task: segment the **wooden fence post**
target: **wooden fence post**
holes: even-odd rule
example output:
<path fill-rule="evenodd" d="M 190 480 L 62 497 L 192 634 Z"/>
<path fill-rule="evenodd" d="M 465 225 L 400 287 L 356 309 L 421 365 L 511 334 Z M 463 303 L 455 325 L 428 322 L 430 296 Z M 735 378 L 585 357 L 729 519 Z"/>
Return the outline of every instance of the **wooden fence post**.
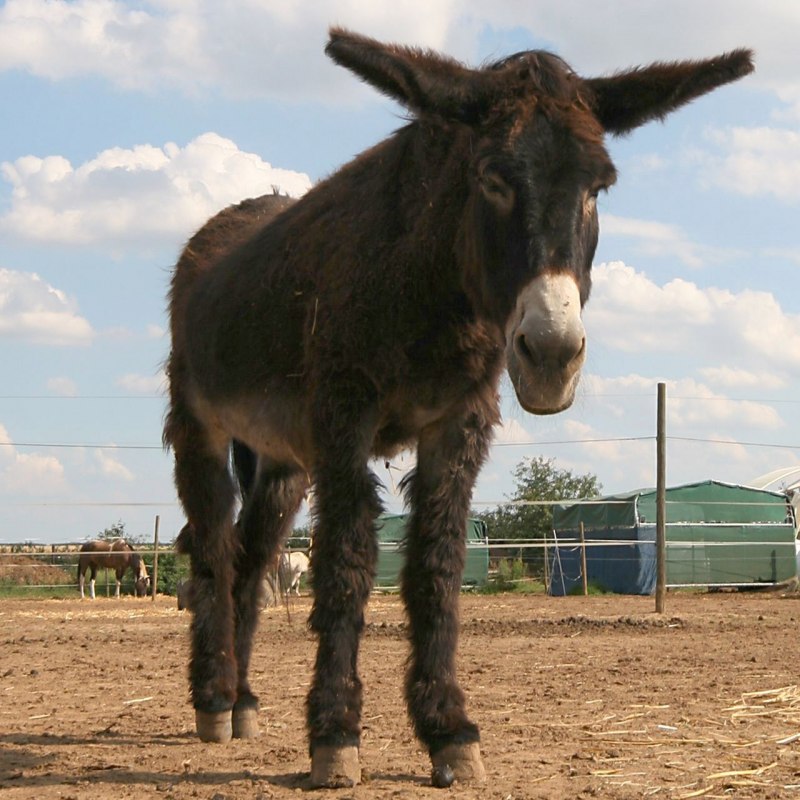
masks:
<path fill-rule="evenodd" d="M 544 556 L 544 578 L 545 594 L 549 594 L 550 582 L 548 547 L 548 540 L 549 536 L 548 532 L 545 531 L 543 552 Z"/>
<path fill-rule="evenodd" d="M 657 439 L 656 454 L 657 458 L 656 477 L 656 566 L 657 570 L 656 581 L 656 613 L 664 613 L 665 609 L 666 585 L 666 387 L 665 383 L 659 383 L 657 398 Z"/>
<path fill-rule="evenodd" d="M 588 596 L 588 577 L 587 570 L 586 547 L 584 523 L 582 520 L 579 529 L 580 533 L 581 551 L 581 564 L 582 576 L 583 592 L 584 596 Z"/>
<path fill-rule="evenodd" d="M 159 530 L 160 516 L 156 515 L 155 519 L 154 536 L 154 553 L 153 566 L 152 589 L 152 601 L 155 602 L 157 593 L 158 575 L 158 562 L 159 540 Z"/>

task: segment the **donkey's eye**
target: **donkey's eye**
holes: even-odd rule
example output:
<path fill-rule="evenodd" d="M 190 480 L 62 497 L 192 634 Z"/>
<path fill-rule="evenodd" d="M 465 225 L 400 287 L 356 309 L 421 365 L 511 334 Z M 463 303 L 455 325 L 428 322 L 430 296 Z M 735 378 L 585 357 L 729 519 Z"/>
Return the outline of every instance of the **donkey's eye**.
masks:
<path fill-rule="evenodd" d="M 515 192 L 513 188 L 502 176 L 498 171 L 489 167 L 483 167 L 479 173 L 479 183 L 482 193 L 491 204 L 495 206 L 500 213 L 507 214 L 512 211 L 515 201 Z"/>

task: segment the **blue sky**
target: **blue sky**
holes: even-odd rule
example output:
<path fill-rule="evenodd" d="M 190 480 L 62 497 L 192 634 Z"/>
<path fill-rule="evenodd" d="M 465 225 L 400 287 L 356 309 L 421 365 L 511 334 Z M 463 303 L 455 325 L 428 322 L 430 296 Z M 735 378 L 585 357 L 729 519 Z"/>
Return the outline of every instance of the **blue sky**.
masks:
<path fill-rule="evenodd" d="M 656 383 L 668 384 L 669 484 L 709 479 L 745 482 L 778 467 L 800 465 L 800 391 L 800 235 L 797 221 L 800 193 L 800 6 L 793 0 L 622 0 L 602 4 L 580 0 L 424 2 L 233 2 L 158 0 L 151 2 L 11 0 L 0 6 L 0 96 L 5 113 L 0 133 L 0 443 L 0 541 L 67 541 L 88 538 L 121 519 L 132 534 L 148 536 L 159 513 L 162 539 L 171 539 L 183 524 L 171 480 L 171 457 L 160 449 L 164 383 L 161 366 L 167 353 L 165 298 L 171 267 L 185 239 L 220 207 L 278 186 L 296 195 L 402 124 L 403 112 L 323 56 L 328 25 L 336 23 L 382 39 L 437 48 L 472 64 L 530 47 L 553 49 L 587 77 L 654 60 L 709 56 L 741 45 L 756 49 L 757 73 L 623 139 L 608 142 L 621 179 L 600 204 L 601 239 L 595 262 L 595 287 L 585 314 L 590 353 L 575 407 L 555 418 L 529 418 L 504 388 L 504 422 L 474 496 L 477 507 L 499 503 L 512 492 L 511 470 L 524 457 L 544 455 L 566 469 L 595 473 L 607 492 L 654 484 Z M 392 486 L 414 458 L 405 455 L 389 472 L 378 466 L 389 508 L 400 509 Z"/>

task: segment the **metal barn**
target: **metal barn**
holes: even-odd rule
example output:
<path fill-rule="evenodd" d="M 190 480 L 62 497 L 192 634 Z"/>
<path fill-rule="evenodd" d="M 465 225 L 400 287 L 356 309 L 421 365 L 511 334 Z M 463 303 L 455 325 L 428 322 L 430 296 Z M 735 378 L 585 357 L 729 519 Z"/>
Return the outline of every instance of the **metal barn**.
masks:
<path fill-rule="evenodd" d="M 384 514 L 379 517 L 377 525 L 379 552 L 375 587 L 385 589 L 398 587 L 400 583 L 400 574 L 405 562 L 405 552 L 404 547 L 407 515 L 394 515 Z M 465 567 L 461 586 L 472 587 L 484 586 L 488 579 L 489 552 L 486 524 L 479 520 L 469 519 L 467 525 L 467 550 Z"/>
<path fill-rule="evenodd" d="M 666 489 L 667 585 L 712 587 L 770 585 L 796 576 L 794 512 L 786 494 L 710 480 Z M 574 592 L 582 584 L 580 530 L 583 523 L 588 582 L 609 591 L 631 594 L 652 594 L 656 588 L 656 489 L 646 489 L 590 500 L 554 506 L 554 543 L 548 550 L 551 594 L 561 595 Z"/>

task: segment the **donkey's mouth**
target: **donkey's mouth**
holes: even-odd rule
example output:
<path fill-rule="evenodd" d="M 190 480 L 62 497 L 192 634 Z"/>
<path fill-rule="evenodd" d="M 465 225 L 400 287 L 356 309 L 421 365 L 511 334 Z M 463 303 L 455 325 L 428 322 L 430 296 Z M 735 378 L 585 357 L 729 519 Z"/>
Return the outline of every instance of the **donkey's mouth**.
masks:
<path fill-rule="evenodd" d="M 527 376 L 519 371 L 518 367 L 509 360 L 508 372 L 519 403 L 526 412 L 541 416 L 556 414 L 568 409 L 573 403 L 580 376 L 580 368 L 572 370 L 570 375 L 547 376 L 541 373 L 536 376 Z"/>
<path fill-rule="evenodd" d="M 506 327 L 506 359 L 508 372 L 521 406 L 528 412 L 537 415 L 554 414 L 564 410 L 572 404 L 581 370 L 586 358 L 586 335 L 581 319 L 581 307 L 580 294 L 574 275 L 564 272 L 543 272 L 521 290 L 515 308 Z"/>

